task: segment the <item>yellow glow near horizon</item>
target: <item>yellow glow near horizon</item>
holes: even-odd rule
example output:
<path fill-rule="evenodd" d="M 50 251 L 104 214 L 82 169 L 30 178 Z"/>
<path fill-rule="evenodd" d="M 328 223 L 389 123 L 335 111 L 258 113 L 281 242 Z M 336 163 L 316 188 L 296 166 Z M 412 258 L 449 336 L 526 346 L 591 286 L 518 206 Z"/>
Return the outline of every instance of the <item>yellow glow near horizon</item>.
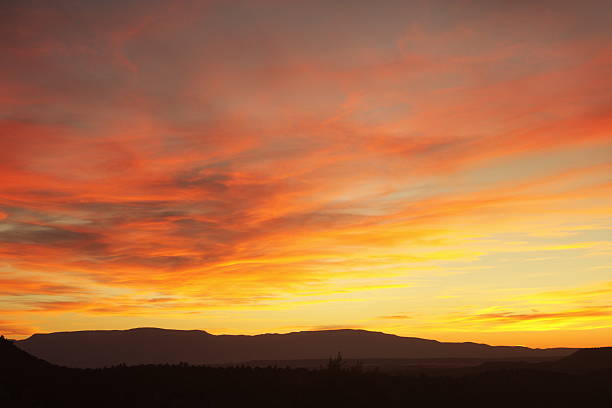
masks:
<path fill-rule="evenodd" d="M 352 327 L 441 340 L 541 346 L 612 346 L 612 106 L 608 93 L 612 27 L 591 1 L 558 7 L 477 1 L 463 8 L 447 3 L 396 2 L 382 8 L 369 1 L 357 1 L 348 9 L 340 2 L 179 2 L 172 6 L 111 0 L 101 14 L 94 2 L 63 12 L 49 5 L 6 6 L 3 53 L 10 62 L 1 67 L 0 116 L 0 334 L 19 339 L 36 332 L 152 326 L 247 334 L 342 327 Z"/>

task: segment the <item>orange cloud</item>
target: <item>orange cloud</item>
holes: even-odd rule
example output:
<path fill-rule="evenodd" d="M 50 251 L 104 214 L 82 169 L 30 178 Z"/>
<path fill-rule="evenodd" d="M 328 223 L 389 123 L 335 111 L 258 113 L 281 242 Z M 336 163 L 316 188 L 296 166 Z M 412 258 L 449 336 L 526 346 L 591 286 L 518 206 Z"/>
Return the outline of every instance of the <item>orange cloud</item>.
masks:
<path fill-rule="evenodd" d="M 450 262 L 475 263 L 471 271 L 483 270 L 478 262 L 501 253 L 574 250 L 596 252 L 610 240 L 597 234 L 610 214 L 611 102 L 605 91 L 612 57 L 608 46 L 609 28 L 581 4 L 553 10 L 551 18 L 541 20 L 542 5 L 493 7 L 486 2 L 476 2 L 471 11 L 444 6 L 397 5 L 379 10 L 362 1 L 349 11 L 318 1 L 298 6 L 276 2 L 231 5 L 225 2 L 180 2 L 143 8 L 138 2 L 110 2 L 103 8 L 90 3 L 82 8 L 2 5 L 8 22 L 1 30 L 11 63 L 1 67 L 0 116 L 0 267 L 11 272 L 0 279 L 0 302 L 15 310 L 121 315 L 167 313 L 201 309 L 275 307 L 296 297 L 341 296 L 413 287 L 409 284 L 337 283 L 344 279 L 424 274 Z M 522 234 L 523 245 L 475 245 L 474 239 L 503 240 L 502 234 Z M 397 305 L 371 314 L 395 319 L 403 298 L 398 296 Z M 504 312 L 488 322 L 518 321 L 523 312 Z M 596 226 L 576 234 L 565 235 L 567 224 Z M 472 271 L 470 286 L 479 287 L 490 278 Z M 537 241 L 553 229 L 559 241 Z M 418 295 L 425 309 L 431 297 Z M 488 272 L 504 266 L 496 259 Z"/>
<path fill-rule="evenodd" d="M 0 334 L 8 338 L 14 338 L 26 336 L 31 334 L 37 331 L 37 328 L 23 324 L 19 322 L 0 320 Z"/>
<path fill-rule="evenodd" d="M 0 278 L 0 296 L 13 295 L 40 294 L 60 294 L 83 293 L 84 289 L 79 287 L 59 284 L 51 282 L 13 277 L 11 278 Z"/>
<path fill-rule="evenodd" d="M 536 312 L 523 314 L 508 312 L 482 314 L 474 316 L 473 319 L 479 321 L 492 321 L 504 323 L 509 322 L 536 321 L 540 321 L 544 322 L 554 320 L 566 322 L 574 318 L 593 317 L 604 317 L 612 315 L 612 307 L 594 307 L 577 310 L 571 310 L 563 312 L 551 313 L 540 313 Z"/>

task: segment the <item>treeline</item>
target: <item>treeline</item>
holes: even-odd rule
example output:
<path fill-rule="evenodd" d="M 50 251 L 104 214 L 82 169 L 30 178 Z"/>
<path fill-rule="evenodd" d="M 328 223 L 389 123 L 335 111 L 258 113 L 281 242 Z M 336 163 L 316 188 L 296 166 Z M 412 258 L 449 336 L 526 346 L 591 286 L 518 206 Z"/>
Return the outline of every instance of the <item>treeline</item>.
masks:
<path fill-rule="evenodd" d="M 315 370 L 280 368 L 252 368 L 248 367 L 216 368 L 202 366 L 176 365 L 151 365 L 128 367 L 123 366 L 101 369 L 73 369 L 45 366 L 37 368 L 2 370 L 0 377 L 0 400 L 8 407 L 264 407 L 418 407 L 487 406 L 491 407 L 520 406 L 612 406 L 612 370 L 583 374 L 575 374 L 522 370 L 501 370 L 460 377 L 445 377 L 394 375 L 345 367 L 332 361 L 327 369 Z"/>

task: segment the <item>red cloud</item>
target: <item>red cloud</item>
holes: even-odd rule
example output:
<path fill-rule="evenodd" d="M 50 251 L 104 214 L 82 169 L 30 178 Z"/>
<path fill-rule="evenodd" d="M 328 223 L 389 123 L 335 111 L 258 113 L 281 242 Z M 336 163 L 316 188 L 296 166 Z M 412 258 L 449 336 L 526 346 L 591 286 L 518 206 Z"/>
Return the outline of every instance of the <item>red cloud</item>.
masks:
<path fill-rule="evenodd" d="M 115 303 L 84 285 L 58 285 L 75 277 L 110 290 L 158 292 L 196 307 L 223 304 L 252 304 L 298 291 L 301 286 L 350 275 L 355 262 L 366 271 L 377 259 L 356 260 L 363 252 L 383 251 L 400 243 L 442 243 L 445 227 L 463 237 L 457 222 L 473 223 L 483 235 L 498 233 L 498 225 L 511 219 L 530 231 L 532 220 L 578 214 L 586 224 L 609 207 L 609 160 L 601 157 L 612 145 L 612 104 L 606 92 L 611 61 L 609 24 L 592 16 L 589 8 L 577 3 L 571 10 L 555 9 L 542 21 L 540 4 L 528 8 L 477 3 L 473 12 L 460 9 L 431 12 L 411 4 L 381 9 L 364 2 L 347 11 L 337 4 L 264 2 L 234 6 L 223 2 L 182 2 L 144 7 L 139 2 L 110 2 L 103 7 L 92 3 L 82 7 L 4 6 L 7 24 L 2 27 L 3 50 L 12 60 L 0 68 L 3 83 L 0 100 L 0 257 L 12 275 L 0 281 L 0 290 L 7 294 L 65 295 L 71 299 L 36 301 L 41 309 L 109 312 L 145 310 L 132 300 Z M 491 181 L 486 177 L 513 162 L 533 165 Z M 405 253 L 402 259 L 417 263 L 430 259 L 418 253 Z M 17 275 L 34 272 L 47 275 L 39 283 Z M 594 22 L 587 29 L 576 16 L 590 16 Z M 591 163 L 583 156 L 600 151 Z M 478 222 L 486 215 L 500 222 Z M 544 170 L 533 163 L 553 164 Z M 466 181 L 468 170 L 478 175 Z"/>

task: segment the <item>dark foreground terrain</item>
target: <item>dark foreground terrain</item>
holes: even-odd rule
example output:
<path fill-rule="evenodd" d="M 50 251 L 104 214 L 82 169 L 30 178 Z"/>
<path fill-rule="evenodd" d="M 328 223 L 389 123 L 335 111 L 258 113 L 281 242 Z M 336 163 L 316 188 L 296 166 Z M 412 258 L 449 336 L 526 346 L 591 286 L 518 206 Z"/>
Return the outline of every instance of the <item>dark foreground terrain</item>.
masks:
<path fill-rule="evenodd" d="M 0 343 L 0 406 L 15 407 L 318 407 L 456 407 L 468 406 L 507 407 L 524 406 L 545 407 L 569 406 L 578 407 L 612 407 L 612 348 L 584 349 L 557 361 L 536 363 L 504 362 L 483 364 L 465 371 L 447 371 L 435 375 L 407 373 L 390 374 L 345 364 L 341 359 L 332 359 L 323 370 L 309 370 L 301 368 L 223 367 L 190 366 L 185 364 L 163 365 L 119 366 L 101 369 L 79 369 L 58 367 L 37 358 L 18 348 L 10 341 L 2 339 Z"/>

